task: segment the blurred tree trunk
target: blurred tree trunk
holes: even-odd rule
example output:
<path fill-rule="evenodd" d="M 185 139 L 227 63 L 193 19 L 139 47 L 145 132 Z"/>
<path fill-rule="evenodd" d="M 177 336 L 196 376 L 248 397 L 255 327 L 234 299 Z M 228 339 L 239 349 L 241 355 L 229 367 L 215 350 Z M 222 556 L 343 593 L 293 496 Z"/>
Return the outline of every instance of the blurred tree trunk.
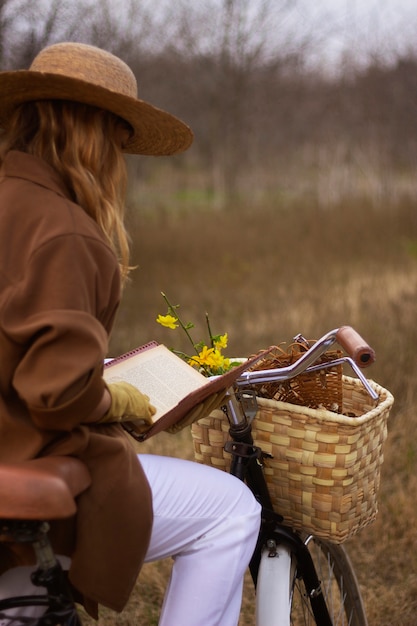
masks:
<path fill-rule="evenodd" d="M 27 68 L 37 53 L 44 47 L 54 41 L 72 40 L 80 22 L 80 12 L 83 13 L 84 6 L 82 2 L 70 4 L 64 0 L 50 0 L 41 4 L 32 0 L 0 0 L 0 66 L 3 70 L 8 69 Z"/>
<path fill-rule="evenodd" d="M 177 30 L 174 35 L 177 47 L 182 55 L 190 59 L 190 64 L 194 69 L 188 77 L 187 90 L 200 110 L 193 113 L 198 117 L 198 140 L 204 167 L 211 173 L 211 192 L 227 204 L 236 197 L 240 181 L 251 158 L 251 141 L 257 122 L 255 109 L 257 77 L 261 66 L 271 58 L 277 58 L 283 61 L 285 56 L 293 52 L 294 46 L 285 46 L 283 33 L 280 22 L 295 9 L 298 1 L 276 0 L 262 0 L 255 4 L 250 0 L 222 0 L 218 2 L 212 0 L 194 7 L 187 1 L 175 7 Z"/>

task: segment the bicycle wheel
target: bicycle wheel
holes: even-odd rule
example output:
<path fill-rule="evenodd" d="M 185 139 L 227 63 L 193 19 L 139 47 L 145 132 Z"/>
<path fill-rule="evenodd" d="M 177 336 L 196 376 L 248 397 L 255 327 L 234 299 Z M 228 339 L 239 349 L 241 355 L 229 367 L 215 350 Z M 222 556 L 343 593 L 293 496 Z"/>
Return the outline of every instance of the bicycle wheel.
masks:
<path fill-rule="evenodd" d="M 333 626 L 367 626 L 367 621 L 363 603 L 357 579 L 351 562 L 346 551 L 342 545 L 330 544 L 313 537 L 309 537 L 304 541 L 308 547 L 313 560 L 331 618 Z M 294 579 L 290 626 L 312 626 L 316 624 L 302 580 L 295 575 Z"/>

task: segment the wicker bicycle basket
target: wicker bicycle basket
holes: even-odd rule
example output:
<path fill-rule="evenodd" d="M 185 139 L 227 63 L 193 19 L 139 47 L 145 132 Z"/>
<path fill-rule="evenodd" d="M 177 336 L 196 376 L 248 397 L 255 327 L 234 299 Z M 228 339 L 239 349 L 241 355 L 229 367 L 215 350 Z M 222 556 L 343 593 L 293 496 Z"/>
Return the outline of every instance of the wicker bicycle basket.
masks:
<path fill-rule="evenodd" d="M 342 407 L 336 413 L 325 408 L 315 409 L 266 398 L 258 398 L 258 412 L 252 424 L 255 444 L 272 457 L 264 460 L 264 472 L 275 510 L 284 517 L 284 523 L 296 529 L 305 531 L 333 543 L 342 543 L 374 520 L 377 513 L 377 496 L 380 483 L 380 472 L 383 459 L 383 445 L 387 436 L 387 420 L 394 399 L 389 391 L 370 381 L 380 398 L 374 402 L 358 379 L 342 376 Z M 192 425 L 192 434 L 196 461 L 227 471 L 230 467 L 230 456 L 222 448 L 229 437 L 227 419 L 220 409 Z"/>

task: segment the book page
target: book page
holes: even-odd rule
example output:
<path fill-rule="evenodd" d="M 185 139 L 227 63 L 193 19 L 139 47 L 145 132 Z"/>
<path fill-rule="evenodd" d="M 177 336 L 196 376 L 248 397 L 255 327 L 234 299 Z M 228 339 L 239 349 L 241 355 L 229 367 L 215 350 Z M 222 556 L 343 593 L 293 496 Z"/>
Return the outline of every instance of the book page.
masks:
<path fill-rule="evenodd" d="M 143 393 L 149 396 L 151 402 L 157 410 L 153 418 L 154 422 L 178 404 L 184 397 L 205 385 L 209 382 L 207 378 L 176 355 L 165 346 L 157 344 L 142 351 L 135 352 L 125 355 L 107 363 L 104 372 L 104 379 L 109 383 L 120 381 L 124 381 L 133 385 Z"/>

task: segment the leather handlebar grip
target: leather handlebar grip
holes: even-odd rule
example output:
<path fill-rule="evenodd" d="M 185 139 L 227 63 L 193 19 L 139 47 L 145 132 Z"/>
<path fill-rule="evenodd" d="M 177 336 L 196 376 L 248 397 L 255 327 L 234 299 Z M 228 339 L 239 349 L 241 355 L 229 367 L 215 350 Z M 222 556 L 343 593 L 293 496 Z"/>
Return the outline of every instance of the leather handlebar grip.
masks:
<path fill-rule="evenodd" d="M 374 363 L 375 359 L 375 352 L 357 332 L 351 326 L 342 326 L 337 333 L 337 341 L 344 349 L 359 367 L 364 368 Z"/>

